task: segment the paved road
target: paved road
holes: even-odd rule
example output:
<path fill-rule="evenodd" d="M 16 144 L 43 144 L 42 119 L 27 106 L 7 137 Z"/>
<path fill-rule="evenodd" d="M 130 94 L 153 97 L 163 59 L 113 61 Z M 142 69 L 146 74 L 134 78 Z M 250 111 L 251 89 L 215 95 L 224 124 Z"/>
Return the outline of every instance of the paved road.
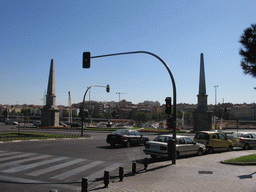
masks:
<path fill-rule="evenodd" d="M 0 186 L 1 191 L 7 190 L 10 186 L 15 188 L 22 187 L 24 183 L 33 183 L 33 185 L 29 185 L 23 190 L 30 191 L 36 186 L 41 186 L 40 183 L 46 183 L 43 187 L 50 188 L 55 186 L 51 183 L 61 184 L 61 186 L 69 190 L 76 190 L 80 188 L 80 184 L 82 177 L 88 177 L 89 181 L 93 181 L 97 178 L 103 176 L 105 170 L 116 171 L 120 166 L 129 167 L 131 166 L 131 162 L 139 159 L 143 159 L 147 156 L 142 151 L 145 146 L 136 146 L 129 148 L 117 147 L 113 149 L 105 141 L 108 132 L 85 132 L 93 137 L 92 138 L 74 139 L 57 139 L 22 141 L 8 142 L 0 143 L 0 182 L 5 183 L 6 184 Z M 70 131 L 60 130 L 60 132 L 71 132 L 79 134 L 79 131 Z M 152 140 L 155 136 L 155 134 L 149 134 Z M 54 130 L 47 130 L 48 132 L 57 132 Z M 5 125 L 1 125 L 6 129 L 9 127 Z M 8 128 L 12 129 L 13 125 Z M 39 130 L 45 132 L 46 130 Z"/>
<path fill-rule="evenodd" d="M 81 139 L 36 140 L 31 141 L 11 142 L 0 143 L 0 191 L 48 191 L 51 189 L 56 188 L 60 191 L 81 191 L 80 182 L 82 177 L 88 177 L 90 181 L 93 181 L 102 176 L 104 171 L 107 170 L 116 174 L 119 166 L 123 165 L 126 172 L 131 170 L 131 162 L 135 161 L 139 162 L 147 156 L 143 152 L 143 146 L 137 146 L 129 148 L 118 147 L 114 149 L 109 146 L 105 141 L 107 132 L 86 132 L 92 135 L 92 138 Z M 180 167 L 182 161 L 194 162 L 196 163 L 200 157 L 190 157 L 190 158 L 177 161 Z M 213 156 L 208 155 L 201 158 L 205 160 L 204 164 L 207 168 L 207 160 Z M 148 134 L 151 140 L 157 135 L 155 134 Z M 184 171 L 186 171 L 186 164 L 182 166 Z M 96 184 L 97 182 L 90 182 L 90 185 Z M 78 134 L 79 134 L 79 131 L 71 131 Z M 6 125 L 2 125 L 7 129 Z M 47 130 L 51 132 L 55 130 Z M 22 183 L 30 183 L 25 185 Z"/>

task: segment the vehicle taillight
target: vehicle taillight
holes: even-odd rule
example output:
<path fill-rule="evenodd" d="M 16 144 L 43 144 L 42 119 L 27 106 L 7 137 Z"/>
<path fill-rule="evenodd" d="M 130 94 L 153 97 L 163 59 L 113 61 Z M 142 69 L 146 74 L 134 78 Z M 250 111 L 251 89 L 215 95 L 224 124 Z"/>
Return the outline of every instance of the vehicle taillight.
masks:
<path fill-rule="evenodd" d="M 125 137 L 121 137 L 121 140 L 125 139 L 123 138 Z"/>
<path fill-rule="evenodd" d="M 243 142 L 243 138 L 242 140 L 240 137 L 239 142 Z"/>
<path fill-rule="evenodd" d="M 166 146 L 165 146 L 160 146 L 160 150 L 165 150 L 166 152 L 167 148 Z"/>
<path fill-rule="evenodd" d="M 147 144 L 146 142 L 145 147 L 146 148 L 150 148 L 150 144 Z"/>

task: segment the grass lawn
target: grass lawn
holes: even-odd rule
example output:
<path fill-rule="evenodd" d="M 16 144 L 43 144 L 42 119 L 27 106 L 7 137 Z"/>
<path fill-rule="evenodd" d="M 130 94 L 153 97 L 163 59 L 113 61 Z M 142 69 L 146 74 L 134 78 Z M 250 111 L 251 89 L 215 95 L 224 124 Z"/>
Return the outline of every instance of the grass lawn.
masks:
<path fill-rule="evenodd" d="M 225 162 L 230 163 L 241 163 L 252 162 L 256 162 L 256 154 L 251 154 L 253 155 L 242 156 L 237 158 L 233 158 L 228 160 L 223 161 Z"/>
<path fill-rule="evenodd" d="M 80 135 L 72 134 L 53 134 L 37 133 L 19 132 L 3 132 L 5 133 L 0 133 L 0 141 L 4 141 L 21 140 L 39 139 L 61 138 L 76 138 L 80 137 Z M 90 137 L 88 136 L 86 135 L 86 137 Z"/>

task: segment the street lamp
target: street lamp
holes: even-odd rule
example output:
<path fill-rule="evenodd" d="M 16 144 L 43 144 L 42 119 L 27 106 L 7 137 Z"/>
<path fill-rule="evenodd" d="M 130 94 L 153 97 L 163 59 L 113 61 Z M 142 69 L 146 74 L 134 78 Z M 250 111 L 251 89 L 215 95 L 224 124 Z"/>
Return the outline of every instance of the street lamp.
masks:
<path fill-rule="evenodd" d="M 83 131 L 84 117 L 84 103 L 86 95 L 88 91 L 88 89 L 89 91 L 91 87 L 102 87 L 106 88 L 106 90 L 108 93 L 110 89 L 109 85 L 105 86 L 97 85 L 93 85 L 89 87 L 88 87 L 84 95 L 82 105 L 82 124 L 81 133 L 81 137 L 83 137 Z"/>
<path fill-rule="evenodd" d="M 216 131 L 216 109 L 217 95 L 217 89 L 218 85 L 213 87 L 215 87 L 215 113 L 214 117 L 215 129 Z"/>

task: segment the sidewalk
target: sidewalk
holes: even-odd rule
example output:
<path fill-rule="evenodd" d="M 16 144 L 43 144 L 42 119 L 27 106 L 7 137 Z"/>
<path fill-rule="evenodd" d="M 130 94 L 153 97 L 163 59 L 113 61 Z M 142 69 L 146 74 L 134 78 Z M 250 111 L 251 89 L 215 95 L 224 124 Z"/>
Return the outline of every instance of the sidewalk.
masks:
<path fill-rule="evenodd" d="M 241 191 L 256 192 L 256 174 L 256 166 L 241 166 L 221 164 L 220 161 L 245 155 L 254 154 L 256 150 L 241 151 L 226 152 L 194 157 L 182 158 L 177 160 L 174 166 L 171 161 L 165 161 L 149 164 L 149 165 L 146 171 L 140 170 L 136 175 L 126 174 L 122 182 L 119 182 L 119 178 L 111 179 L 107 188 L 104 188 L 104 184 L 101 180 L 96 187 L 90 187 L 90 183 L 89 186 L 88 191 L 109 192 L 144 192 L 149 191 L 153 192 L 164 191 L 234 191 Z M 125 173 L 132 171 L 130 170 L 125 170 Z M 118 176 L 118 172 L 117 174 L 114 176 Z"/>

